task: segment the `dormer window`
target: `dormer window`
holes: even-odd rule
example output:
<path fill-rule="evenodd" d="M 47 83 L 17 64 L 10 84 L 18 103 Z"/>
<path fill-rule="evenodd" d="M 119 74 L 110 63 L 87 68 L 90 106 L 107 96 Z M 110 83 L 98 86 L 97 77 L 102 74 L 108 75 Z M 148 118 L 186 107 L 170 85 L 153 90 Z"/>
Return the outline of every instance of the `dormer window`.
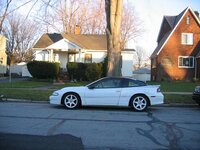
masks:
<path fill-rule="evenodd" d="M 189 25 L 190 23 L 190 16 L 187 16 L 186 20 L 186 24 Z"/>

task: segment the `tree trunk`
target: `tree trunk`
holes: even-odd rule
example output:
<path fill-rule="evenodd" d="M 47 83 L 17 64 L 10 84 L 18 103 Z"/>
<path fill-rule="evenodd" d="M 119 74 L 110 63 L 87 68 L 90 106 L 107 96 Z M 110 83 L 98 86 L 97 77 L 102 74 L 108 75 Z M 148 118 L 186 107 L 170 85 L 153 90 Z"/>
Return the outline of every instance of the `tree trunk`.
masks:
<path fill-rule="evenodd" d="M 108 60 L 108 69 L 107 76 L 121 76 L 122 59 L 121 55 L 120 42 L 120 31 L 121 25 L 122 7 L 122 0 L 105 0 L 105 6 L 107 22 L 107 26 L 106 30 L 107 40 Z"/>

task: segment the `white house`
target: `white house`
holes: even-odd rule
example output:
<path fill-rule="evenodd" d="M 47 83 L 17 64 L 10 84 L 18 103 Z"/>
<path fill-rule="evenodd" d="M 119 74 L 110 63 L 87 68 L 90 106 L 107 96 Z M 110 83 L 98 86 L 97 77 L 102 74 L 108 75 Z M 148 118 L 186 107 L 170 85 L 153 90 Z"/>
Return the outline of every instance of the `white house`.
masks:
<path fill-rule="evenodd" d="M 42 61 L 59 62 L 62 69 L 66 69 L 66 66 L 68 62 L 76 62 L 91 63 L 93 62 L 98 63 L 103 61 L 107 54 L 107 46 L 106 35 L 94 35 L 72 34 L 60 34 L 54 33 L 52 34 L 43 34 L 41 37 L 34 46 L 33 49 L 36 51 L 35 56 L 35 60 Z M 122 75 L 125 76 L 132 76 L 132 70 L 133 60 L 134 50 L 128 49 L 126 49 L 122 51 Z"/>
<path fill-rule="evenodd" d="M 27 63 L 26 62 L 23 62 L 15 64 L 10 67 L 10 70 L 12 74 L 16 74 L 23 77 L 32 77 L 28 70 L 27 65 Z"/>
<path fill-rule="evenodd" d="M 138 79 L 136 80 L 146 81 L 144 82 L 149 81 L 150 81 L 151 72 L 149 68 L 139 68 L 141 69 L 134 70 L 133 73 L 133 78 Z"/>

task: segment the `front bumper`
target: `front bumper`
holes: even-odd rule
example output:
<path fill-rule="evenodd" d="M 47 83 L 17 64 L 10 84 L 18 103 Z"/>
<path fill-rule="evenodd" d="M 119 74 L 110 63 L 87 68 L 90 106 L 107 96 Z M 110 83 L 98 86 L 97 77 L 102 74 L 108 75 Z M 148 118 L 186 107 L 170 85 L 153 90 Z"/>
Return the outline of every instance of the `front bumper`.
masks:
<path fill-rule="evenodd" d="M 50 105 L 51 104 L 53 104 L 60 105 L 61 103 L 60 97 L 58 96 L 51 95 L 49 98 Z"/>
<path fill-rule="evenodd" d="M 196 93 L 194 92 L 192 96 L 192 99 L 198 103 L 199 105 L 200 103 L 200 93 Z"/>

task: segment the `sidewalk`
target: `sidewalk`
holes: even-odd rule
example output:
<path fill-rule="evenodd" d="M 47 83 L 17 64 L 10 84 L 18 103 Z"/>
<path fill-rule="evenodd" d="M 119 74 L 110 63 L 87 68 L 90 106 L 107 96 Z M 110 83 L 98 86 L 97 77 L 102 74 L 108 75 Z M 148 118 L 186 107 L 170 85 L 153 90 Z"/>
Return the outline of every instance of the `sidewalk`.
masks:
<path fill-rule="evenodd" d="M 26 77 L 22 77 L 16 78 L 18 77 L 12 77 L 11 80 L 11 82 L 22 81 L 23 81 L 30 79 Z M 0 83 L 9 83 L 10 78 L 8 77 L 1 77 L 0 79 Z"/>
<path fill-rule="evenodd" d="M 192 92 L 161 92 L 164 94 L 168 94 L 181 95 L 192 95 Z"/>

